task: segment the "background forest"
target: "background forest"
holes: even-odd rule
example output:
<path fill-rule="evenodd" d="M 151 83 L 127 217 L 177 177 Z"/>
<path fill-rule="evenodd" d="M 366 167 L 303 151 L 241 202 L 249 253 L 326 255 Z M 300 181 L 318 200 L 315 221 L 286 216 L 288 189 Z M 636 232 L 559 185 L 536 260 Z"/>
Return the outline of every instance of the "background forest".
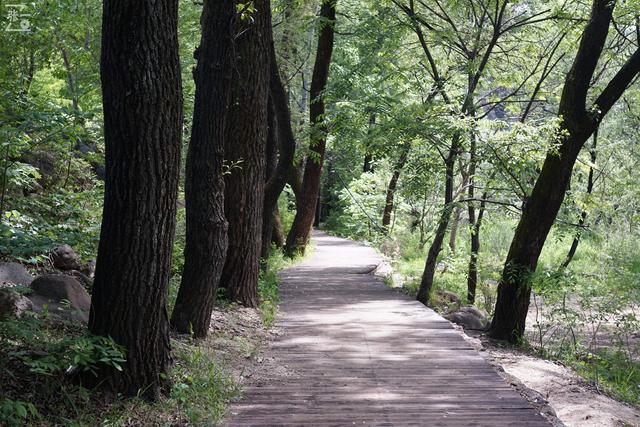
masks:
<path fill-rule="evenodd" d="M 445 314 L 474 317 L 496 337 L 566 364 L 616 398 L 637 406 L 640 402 L 640 210 L 638 185 L 640 153 L 640 87 L 636 83 L 640 63 L 640 1 L 619 1 L 608 20 L 599 16 L 611 11 L 613 2 L 570 0 L 555 1 L 361 0 L 275 0 L 235 3 L 239 25 L 261 27 L 274 38 L 256 38 L 241 51 L 269 65 L 228 92 L 217 92 L 237 106 L 242 93 L 264 93 L 264 106 L 230 111 L 226 120 L 240 130 L 226 136 L 225 155 L 209 166 L 221 175 L 201 179 L 197 169 L 189 170 L 189 147 L 198 114 L 197 86 L 207 84 L 195 64 L 207 54 L 206 16 L 201 2 L 179 1 L 176 15 L 183 107 L 175 236 L 169 248 L 167 302 L 173 328 L 194 337 L 207 336 L 212 305 L 197 315 L 172 310 L 199 293 L 185 291 L 203 264 L 217 283 L 209 288 L 218 307 L 258 306 L 264 323 L 274 321 L 278 296 L 275 272 L 304 251 L 311 223 L 330 233 L 370 243 L 384 254 L 393 268 L 385 281 Z M 95 0 L 0 2 L 0 258 L 25 265 L 32 274 L 56 272 L 55 253 L 64 244 L 72 247 L 88 281 L 81 282 L 91 294 L 105 199 L 105 116 L 101 72 L 102 2 Z M 90 391 L 65 378 L 67 366 L 98 373 L 126 365 L 126 344 L 106 338 L 97 319 L 90 320 L 91 337 L 84 326 L 53 327 L 44 315 L 1 321 L 0 365 L 9 367 L 0 382 L 22 377 L 35 378 L 32 389 L 0 385 L 0 422 L 91 423 L 108 404 L 93 402 Z M 237 393 L 237 386 L 207 355 L 212 349 L 190 338 L 171 336 L 177 367 L 167 372 L 174 384 L 163 417 L 178 407 L 190 422 L 211 422 L 223 414 L 223 403 Z M 228 255 L 218 267 L 204 257 L 189 267 L 188 223 L 189 195 L 224 176 L 226 182 L 225 205 L 214 205 L 211 216 L 229 222 L 229 233 L 211 247 Z M 127 424 L 121 413 L 144 413 L 144 407 L 122 402 L 109 408 L 114 424 Z M 260 205 L 257 223 L 247 227 L 234 220 Z M 133 256 L 126 247 L 112 246 L 121 252 L 114 263 Z M 254 289 L 237 285 L 247 275 L 255 277 Z M 258 18 L 261 5 L 271 9 L 270 20 Z M 576 163 L 556 165 L 553 159 L 573 156 Z M 219 82 L 235 81 L 237 75 L 220 73 Z M 262 147 L 250 142 L 263 128 Z M 238 62 L 239 75 L 256 64 Z M 205 10 L 224 7 L 205 0 Z M 199 330 L 194 316 L 206 319 Z M 240 171 L 258 171 L 245 177 Z"/>

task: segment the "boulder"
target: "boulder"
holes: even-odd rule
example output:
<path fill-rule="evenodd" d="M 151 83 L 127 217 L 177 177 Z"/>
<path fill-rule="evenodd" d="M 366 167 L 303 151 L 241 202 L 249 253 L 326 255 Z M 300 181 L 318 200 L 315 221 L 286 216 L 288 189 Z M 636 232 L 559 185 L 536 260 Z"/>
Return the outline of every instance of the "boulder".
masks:
<path fill-rule="evenodd" d="M 37 278 L 32 282 L 31 287 L 34 293 L 32 299 L 35 304 L 34 296 L 39 301 L 41 297 L 50 301 L 59 303 L 65 300 L 69 301 L 71 308 L 83 311 L 88 312 L 90 308 L 91 300 L 90 296 L 83 286 L 73 277 L 61 274 L 47 274 Z"/>
<path fill-rule="evenodd" d="M 82 284 L 84 288 L 90 291 L 92 289 L 93 285 L 93 279 L 82 272 L 77 270 L 73 270 L 68 273 L 78 281 L 78 282 Z"/>
<path fill-rule="evenodd" d="M 52 261 L 54 267 L 63 270 L 80 270 L 82 267 L 79 256 L 75 252 L 71 246 L 66 244 L 56 248 L 51 252 L 50 257 Z"/>
<path fill-rule="evenodd" d="M 451 322 L 460 325 L 465 329 L 476 330 L 485 330 L 489 323 L 485 314 L 476 308 L 474 307 L 463 307 L 458 310 L 443 316 L 444 317 Z"/>
<path fill-rule="evenodd" d="M 20 318 L 26 311 L 33 310 L 33 303 L 26 297 L 16 292 L 10 288 L 0 288 L 0 320 L 4 320 L 10 318 Z"/>
<path fill-rule="evenodd" d="M 94 278 L 95 272 L 96 264 L 95 260 L 91 260 L 87 263 L 86 263 L 80 271 L 85 275 L 92 279 Z"/>
<path fill-rule="evenodd" d="M 454 305 L 459 306 L 461 302 L 460 298 L 456 293 L 449 291 L 438 291 L 438 293 L 437 294 L 441 301 L 445 302 L 449 305 Z"/>
<path fill-rule="evenodd" d="M 15 285 L 19 284 L 23 285 L 28 286 L 32 283 L 33 277 L 29 273 L 27 269 L 22 265 L 18 263 L 12 262 L 2 262 L 0 265 L 0 286 L 4 284 L 11 284 Z"/>

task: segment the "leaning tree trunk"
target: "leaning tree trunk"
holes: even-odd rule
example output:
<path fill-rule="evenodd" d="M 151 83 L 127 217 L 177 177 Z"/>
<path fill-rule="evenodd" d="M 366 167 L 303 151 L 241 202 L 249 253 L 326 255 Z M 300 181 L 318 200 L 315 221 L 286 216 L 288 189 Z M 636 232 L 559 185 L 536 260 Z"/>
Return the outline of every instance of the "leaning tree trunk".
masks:
<path fill-rule="evenodd" d="M 562 119 L 562 126 L 556 137 L 561 143 L 558 149 L 548 153 L 537 181 L 531 194 L 525 202 L 522 215 L 511 244 L 499 286 L 494 317 L 489 332 L 491 337 L 517 343 L 523 337 L 531 290 L 531 274 L 535 271 L 541 251 L 563 201 L 575 162 L 581 149 L 603 118 L 640 72 L 640 49 L 636 50 L 611 80 L 592 105 L 588 109 L 586 103 L 591 81 L 606 40 L 612 18 L 614 3 L 607 0 L 594 0 L 590 19 L 585 28 L 571 69 L 566 77 L 559 108 L 559 115 Z"/>
<path fill-rule="evenodd" d="M 271 249 L 271 244 L 273 228 L 273 207 L 269 208 L 266 192 L 266 187 L 276 173 L 278 153 L 277 123 L 275 116 L 275 110 L 271 93 L 268 99 L 268 133 L 265 154 L 265 197 L 263 211 L 261 246 L 260 256 L 262 268 L 266 267 L 265 261 L 269 256 Z"/>
<path fill-rule="evenodd" d="M 118 392 L 128 396 L 142 395 L 157 400 L 170 358 L 169 325 L 166 305 L 167 289 L 171 273 L 171 260 L 175 223 L 180 165 L 182 118 L 181 72 L 178 54 L 177 25 L 178 0 L 157 1 L 143 0 L 104 0 L 102 29 L 101 74 L 103 100 L 106 174 L 103 216 L 89 324 L 90 333 L 111 337 L 126 349 L 126 359 L 122 372 L 106 368 L 101 374 L 106 382 Z"/>
<path fill-rule="evenodd" d="M 410 148 L 410 144 L 405 144 L 403 147 L 391 178 L 387 187 L 385 204 L 382 217 L 382 227 L 387 234 L 391 223 L 391 218 L 394 206 L 394 199 L 398 181 L 402 170 L 405 166 Z"/>
<path fill-rule="evenodd" d="M 233 48 L 235 5 L 231 2 L 205 0 L 201 18 L 202 32 L 201 43 L 195 54 L 198 63 L 194 73 L 196 88 L 192 132 L 187 156 L 185 186 L 186 216 L 186 229 L 185 262 L 180 286 L 171 320 L 172 326 L 180 333 L 192 333 L 196 337 L 203 337 L 207 335 L 220 277 L 224 265 L 227 247 L 227 222 L 224 215 L 224 189 L 223 170 L 225 126 L 230 93 L 233 58 Z"/>
<path fill-rule="evenodd" d="M 268 256 L 272 238 L 274 215 L 275 208 L 277 207 L 278 199 L 286 184 L 293 166 L 296 144 L 291 121 L 291 115 L 289 107 L 288 95 L 280 77 L 278 66 L 276 61 L 275 48 L 272 43 L 271 50 L 270 81 L 270 124 L 267 148 L 267 156 L 268 168 L 264 199 L 264 211 L 262 253 L 263 259 Z"/>
<path fill-rule="evenodd" d="M 582 228 L 585 224 L 588 213 L 586 209 L 583 209 L 578 224 L 578 228 L 566 257 L 562 264 L 562 268 L 567 268 L 575 256 L 582 234 Z M 597 160 L 597 142 L 598 134 L 597 128 L 593 135 L 593 140 L 592 147 L 590 151 L 590 156 L 591 164 L 589 168 L 587 187 L 586 192 L 588 196 L 592 194 L 594 183 L 594 166 Z"/>
<path fill-rule="evenodd" d="M 571 177 L 572 168 L 582 145 L 588 136 L 575 129 L 562 143 L 558 153 L 548 154 L 534 189 L 526 202 L 509 251 L 499 286 L 496 307 L 490 333 L 492 337 L 515 342 L 520 340 L 524 332 L 531 291 L 530 275 L 534 272 L 545 241 L 564 199 L 566 189 Z"/>
<path fill-rule="evenodd" d="M 423 304 L 427 305 L 429 301 L 437 262 L 437 258 L 441 250 L 453 209 L 454 166 L 458 154 L 460 134 L 454 134 L 447 158 L 445 160 L 445 186 L 444 203 L 433 241 L 429 249 L 420 285 L 416 299 Z"/>
<path fill-rule="evenodd" d="M 292 256 L 304 252 L 308 242 L 315 215 L 317 201 L 320 189 L 322 166 L 325 152 L 328 130 L 324 117 L 325 113 L 324 92 L 327 84 L 334 42 L 334 29 L 336 14 L 336 0 L 323 0 L 320 12 L 321 23 L 322 27 L 318 39 L 318 44 L 311 85 L 310 123 L 311 127 L 310 146 L 310 152 L 306 161 L 301 190 L 296 199 L 296 214 L 287 238 L 286 247 L 287 255 Z"/>
<path fill-rule="evenodd" d="M 225 143 L 225 157 L 232 168 L 225 181 L 225 215 L 229 223 L 228 234 L 228 252 L 220 283 L 225 290 L 227 299 L 254 308 L 258 303 L 258 285 L 263 215 L 265 175 L 265 154 L 267 137 L 269 78 L 271 31 L 270 0 L 255 0 L 252 8 L 247 8 L 247 0 L 237 0 L 238 8 L 244 8 L 243 17 L 236 20 L 235 61 L 231 100 L 227 120 Z"/>

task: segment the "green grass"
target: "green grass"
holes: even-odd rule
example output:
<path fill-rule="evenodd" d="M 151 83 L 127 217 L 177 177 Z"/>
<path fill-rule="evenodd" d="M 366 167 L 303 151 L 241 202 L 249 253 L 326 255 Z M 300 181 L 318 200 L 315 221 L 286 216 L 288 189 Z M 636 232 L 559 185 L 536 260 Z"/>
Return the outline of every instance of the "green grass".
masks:
<path fill-rule="evenodd" d="M 635 233 L 616 231 L 615 227 L 583 235 L 576 254 L 568 269 L 559 270 L 573 239 L 575 230 L 555 227 L 548 238 L 541 256 L 537 272 L 532 276 L 534 289 L 537 295 L 542 295 L 550 311 L 547 315 L 545 328 L 560 326 L 565 330 L 581 331 L 588 335 L 603 319 L 609 319 L 613 328 L 610 332 L 616 337 L 607 349 L 593 351 L 585 358 L 585 339 L 574 342 L 570 333 L 568 339 L 550 339 L 540 343 L 536 338 L 531 341 L 532 350 L 542 357 L 561 361 L 574 369 L 578 374 L 619 400 L 635 405 L 640 405 L 640 348 L 624 339 L 640 329 L 640 320 L 623 309 L 640 306 L 640 241 Z M 479 278 L 476 305 L 491 314 L 494 307 L 496 286 L 488 283 L 499 280 L 516 223 L 514 219 L 493 217 L 484 222 L 481 232 L 481 248 L 479 256 Z M 413 297 L 417 292 L 430 241 L 422 249 L 414 235 L 401 231 L 379 241 L 384 252 L 391 250 L 393 270 L 406 278 L 402 290 Z M 455 292 L 463 302 L 466 296 L 467 267 L 469 258 L 469 230 L 462 223 L 458 230 L 457 249 L 455 253 L 447 246 L 447 238 L 437 261 L 447 267 L 435 273 L 433 296 L 440 290 Z M 568 295 L 572 300 L 572 304 L 564 305 Z"/>
<path fill-rule="evenodd" d="M 138 398 L 126 399 L 110 395 L 99 389 L 91 390 L 81 386 L 65 373 L 70 365 L 90 371 L 104 364 L 120 363 L 122 355 L 103 338 L 97 340 L 86 337 L 84 328 L 65 323 L 53 322 L 45 316 L 31 316 L 22 319 L 0 322 L 0 364 L 3 368 L 0 374 L 0 425 L 62 425 L 79 426 L 170 425 L 174 424 L 213 425 L 223 416 L 227 401 L 239 395 L 239 386 L 218 362 L 212 340 L 172 340 L 174 363 L 168 374 L 173 387 L 170 394 L 157 403 L 151 403 Z"/>
<path fill-rule="evenodd" d="M 571 356 L 564 360 L 580 375 L 596 384 L 607 393 L 617 399 L 633 405 L 640 405 L 640 363 L 629 359 L 628 355 L 621 351 L 608 349 L 594 354 L 588 353 L 585 357 L 578 358 Z"/>

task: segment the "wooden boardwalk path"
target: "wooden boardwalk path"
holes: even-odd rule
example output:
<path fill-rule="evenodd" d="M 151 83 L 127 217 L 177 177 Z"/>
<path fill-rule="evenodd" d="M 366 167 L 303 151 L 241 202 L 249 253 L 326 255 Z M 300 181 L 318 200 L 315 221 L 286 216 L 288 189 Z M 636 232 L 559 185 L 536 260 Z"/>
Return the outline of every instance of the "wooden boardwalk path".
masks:
<path fill-rule="evenodd" d="M 294 373 L 245 389 L 242 400 L 230 407 L 226 425 L 239 426 L 409 426 L 545 426 L 549 425 L 517 392 L 513 390 L 446 320 L 410 298 L 388 288 L 377 278 L 368 274 L 380 261 L 372 249 L 347 240 L 315 233 L 316 251 L 311 259 L 281 274 L 282 303 L 276 325 L 282 333 L 271 346 L 272 354 Z"/>

